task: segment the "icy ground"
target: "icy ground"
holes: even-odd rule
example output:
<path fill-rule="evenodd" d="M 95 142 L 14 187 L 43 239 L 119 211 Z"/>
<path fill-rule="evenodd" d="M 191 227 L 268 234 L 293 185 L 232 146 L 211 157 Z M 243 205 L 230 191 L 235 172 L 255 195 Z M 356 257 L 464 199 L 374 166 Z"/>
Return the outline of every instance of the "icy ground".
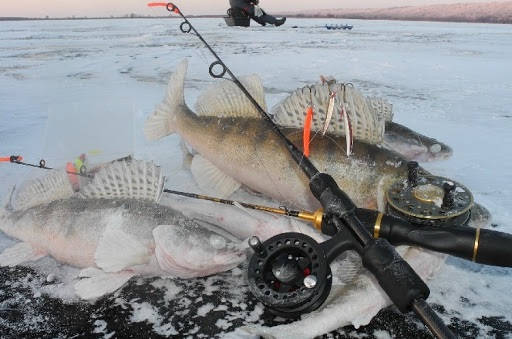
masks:
<path fill-rule="evenodd" d="M 290 20 L 280 28 L 227 28 L 221 19 L 193 19 L 193 23 L 236 74 L 258 73 L 263 79 L 269 108 L 294 89 L 319 80 L 319 75 L 331 75 L 342 81 L 351 82 L 368 94 L 386 97 L 394 104 L 395 121 L 446 143 L 454 149 L 454 156 L 446 161 L 424 165 L 432 172 L 455 179 L 471 189 L 476 200 L 488 208 L 493 216 L 493 229 L 511 233 L 512 176 L 512 25 L 502 25 L 344 20 Z M 168 177 L 167 187 L 191 191 L 196 188 L 189 175 L 181 169 L 181 152 L 175 135 L 151 144 L 143 139 L 142 128 L 145 118 L 162 99 L 168 75 L 183 57 L 190 58 L 186 95 L 190 105 L 203 88 L 213 81 L 206 73 L 212 58 L 195 37 L 179 33 L 178 20 L 152 19 L 125 20 L 49 21 L 4 22 L 0 26 L 0 156 L 21 153 L 29 163 L 47 159 L 49 166 L 57 166 L 81 151 L 78 145 L 94 148 L 107 157 L 128 151 L 140 159 L 151 159 L 163 166 Z M 239 272 L 189 281 L 135 278 L 122 290 L 93 304 L 58 299 L 58 281 L 74 268 L 63 267 L 48 258 L 32 268 L 0 269 L 0 333 L 8 337 L 31 336 L 137 337 L 141 332 L 153 337 L 174 335 L 209 336 L 231 330 L 242 324 L 271 321 L 261 308 L 248 294 Z M 431 293 L 429 302 L 435 304 L 443 319 L 462 337 L 512 337 L 512 270 L 478 265 L 450 257 L 435 279 L 429 282 Z M 413 316 L 402 316 L 389 309 L 380 313 L 369 326 L 361 329 L 345 328 L 335 336 L 368 335 L 372 337 L 428 337 L 427 333 Z M 20 166 L 0 164 L 0 197 L 4 198 L 12 185 L 34 175 L 34 171 Z M 327 23 L 355 25 L 352 31 L 329 31 L 319 27 Z M 0 234 L 0 251 L 15 242 Z M 107 131 L 107 139 L 96 138 L 97 130 Z M 46 277 L 53 269 L 56 273 L 56 282 Z"/>

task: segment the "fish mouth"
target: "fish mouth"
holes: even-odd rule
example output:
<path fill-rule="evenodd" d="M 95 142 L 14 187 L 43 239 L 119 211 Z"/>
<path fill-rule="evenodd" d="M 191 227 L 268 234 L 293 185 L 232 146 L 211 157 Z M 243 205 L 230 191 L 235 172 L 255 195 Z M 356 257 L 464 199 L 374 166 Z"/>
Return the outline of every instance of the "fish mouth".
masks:
<path fill-rule="evenodd" d="M 448 158 L 452 156 L 453 152 L 451 148 L 448 146 L 441 143 L 435 143 L 429 146 L 428 147 L 428 152 L 424 154 L 429 158 L 425 161 L 432 161 L 443 160 Z"/>
<path fill-rule="evenodd" d="M 405 157 L 409 161 L 426 162 L 430 162 L 444 160 L 449 158 L 453 155 L 453 150 L 448 146 L 444 144 L 440 143 L 434 143 L 430 145 L 425 145 L 409 146 L 408 149 L 398 150 L 391 148 L 391 150 L 397 151 Z"/>

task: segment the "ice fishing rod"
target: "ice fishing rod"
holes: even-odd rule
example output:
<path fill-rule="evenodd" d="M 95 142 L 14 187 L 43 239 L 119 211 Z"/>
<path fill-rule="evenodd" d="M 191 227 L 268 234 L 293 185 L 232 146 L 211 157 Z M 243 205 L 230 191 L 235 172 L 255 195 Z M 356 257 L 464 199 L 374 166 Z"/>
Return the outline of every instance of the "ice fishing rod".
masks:
<path fill-rule="evenodd" d="M 38 164 L 35 164 L 23 162 L 23 157 L 19 155 L 10 155 L 12 156 L 0 157 L 0 162 L 9 162 L 14 164 L 42 169 L 49 170 L 53 170 L 56 168 L 47 167 L 45 159 L 41 159 Z M 93 175 L 88 174 L 85 166 L 81 166 L 79 172 L 66 170 L 64 171 L 68 174 L 80 176 L 89 178 L 93 178 Z"/>
<path fill-rule="evenodd" d="M 398 217 L 384 214 L 374 210 L 358 208 L 356 214 L 368 231 L 372 233 L 374 238 L 385 238 L 394 246 L 404 245 L 415 246 L 450 255 L 482 264 L 506 267 L 512 267 L 512 235 L 507 233 L 492 230 L 475 228 L 461 225 L 444 226 L 415 225 Z M 235 206 L 239 205 L 250 209 L 297 218 L 311 223 L 313 227 L 325 234 L 332 235 L 332 226 L 325 223 L 326 218 L 321 208 L 313 212 L 302 210 L 295 210 L 284 207 L 273 207 L 225 199 L 194 193 L 163 189 L 163 192 L 195 199 L 203 200 Z"/>
<path fill-rule="evenodd" d="M 423 281 L 387 240 L 380 238 L 374 239 L 355 213 L 357 207 L 330 175 L 320 172 L 282 132 L 215 52 L 197 31 L 177 6 L 170 3 L 150 3 L 149 6 L 164 6 L 169 12 L 178 14 L 185 21 L 180 24 L 180 30 L 184 33 L 193 32 L 203 43 L 216 59 L 209 67 L 209 74 L 215 78 L 223 78 L 226 73 L 252 103 L 269 125 L 283 141 L 292 157 L 309 179 L 311 192 L 318 199 L 325 211 L 326 223 L 332 226 L 337 232 L 331 239 L 320 244 L 310 237 L 300 233 L 283 233 L 267 240 L 263 244 L 256 236 L 250 239 L 249 244 L 255 252 L 249 262 L 248 277 L 250 290 L 260 301 L 277 314 L 290 317 L 295 317 L 302 313 L 311 311 L 321 306 L 329 294 L 332 283 L 332 275 L 329 265 L 338 255 L 347 250 L 356 250 L 361 257 L 363 265 L 374 275 L 383 289 L 400 311 L 404 313 L 413 310 L 437 338 L 454 338 L 454 336 L 439 317 L 425 301 L 431 291 Z M 218 64 L 222 69 L 220 73 L 213 72 Z"/>

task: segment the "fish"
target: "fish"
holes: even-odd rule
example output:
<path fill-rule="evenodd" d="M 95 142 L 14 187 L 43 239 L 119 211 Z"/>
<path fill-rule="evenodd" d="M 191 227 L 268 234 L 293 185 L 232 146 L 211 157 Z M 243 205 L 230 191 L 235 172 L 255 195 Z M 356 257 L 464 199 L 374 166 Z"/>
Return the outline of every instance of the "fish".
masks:
<path fill-rule="evenodd" d="M 188 62 L 184 59 L 171 76 L 164 100 L 146 120 L 143 132 L 149 140 L 156 140 L 177 132 L 184 141 L 194 152 L 190 165 L 191 172 L 202 191 L 226 198 L 243 186 L 260 193 L 290 207 L 311 210 L 315 210 L 321 206 L 310 191 L 308 179 L 288 152 L 285 145 L 272 128 L 247 101 L 242 92 L 231 82 L 225 81 L 218 85 L 221 89 L 216 97 L 214 88 L 209 88 L 205 94 L 199 96 L 196 107 L 201 107 L 201 114 L 196 114 L 185 104 L 184 85 Z M 345 137 L 315 134 L 311 139 L 309 160 L 322 172 L 329 173 L 358 207 L 376 209 L 384 212 L 386 208 L 385 193 L 393 182 L 407 179 L 407 160 L 402 155 L 374 144 L 354 140 L 351 157 L 345 155 Z M 302 142 L 302 129 L 282 128 L 283 134 L 300 149 Z M 263 98 L 263 88 L 253 84 L 254 78 L 244 79 L 250 93 L 255 93 L 255 98 Z M 212 102 L 213 107 L 208 112 L 208 102 Z M 420 168 L 420 173 L 428 174 L 426 170 Z"/>
<path fill-rule="evenodd" d="M 74 286 L 76 294 L 83 299 L 94 299 L 114 291 L 123 286 L 130 278 L 140 275 L 187 278 L 206 276 L 231 269 L 245 261 L 247 245 L 227 232 L 217 232 L 213 223 L 204 228 L 200 221 L 186 217 L 176 209 L 158 203 L 162 182 L 161 171 L 157 166 L 140 161 L 112 163 L 98 171 L 93 180 L 77 194 L 65 198 L 57 194 L 53 200 L 46 196 L 48 201 L 35 204 L 27 203 L 26 192 L 33 192 L 34 186 L 41 187 L 57 182 L 63 185 L 70 185 L 69 181 L 52 179 L 68 175 L 63 171 L 56 171 L 47 178 L 39 180 L 35 179 L 19 192 L 21 204 L 17 205 L 13 193 L 8 204 L 0 212 L 0 230 L 11 237 L 22 241 L 0 253 L 0 266 L 13 266 L 50 256 L 61 263 L 80 268 L 79 279 Z"/>
<path fill-rule="evenodd" d="M 452 156 L 453 152 L 452 148 L 434 138 L 429 137 L 416 132 L 401 124 L 390 121 L 385 123 L 385 132 L 382 144 L 383 147 L 394 150 L 400 154 L 405 155 L 408 160 L 420 162 L 429 162 L 443 160 L 450 158 Z"/>
<path fill-rule="evenodd" d="M 346 135 L 341 112 L 342 108 L 346 109 L 354 130 L 354 139 L 381 146 L 400 154 L 408 161 L 426 162 L 437 161 L 449 158 L 453 153 L 452 149 L 447 145 L 435 139 L 421 134 L 393 121 L 392 105 L 385 99 L 377 97 L 366 97 L 351 84 L 337 83 L 333 80 L 328 83 L 324 82 L 320 84 L 308 85 L 293 91 L 271 109 L 272 120 L 280 127 L 302 128 L 306 109 L 309 105 L 314 105 L 316 115 L 313 121 L 312 131 L 320 131 L 329 133 L 334 136 Z M 332 94 L 335 93 L 335 110 L 333 115 L 338 118 L 329 122 L 325 107 L 330 107 Z"/>

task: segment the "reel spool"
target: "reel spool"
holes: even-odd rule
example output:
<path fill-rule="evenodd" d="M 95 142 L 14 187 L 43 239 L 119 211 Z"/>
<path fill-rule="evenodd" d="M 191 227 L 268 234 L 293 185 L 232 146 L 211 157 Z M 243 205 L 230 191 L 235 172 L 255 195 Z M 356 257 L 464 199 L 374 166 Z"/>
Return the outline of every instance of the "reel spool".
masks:
<path fill-rule="evenodd" d="M 471 214 L 471 209 L 474 202 L 472 194 L 466 187 L 459 183 L 444 177 L 426 175 L 420 176 L 418 172 L 418 163 L 414 162 L 408 162 L 408 178 L 407 182 L 399 181 L 393 184 L 386 194 L 388 212 L 392 215 L 402 218 L 414 224 L 420 225 L 441 226 L 464 225 L 469 221 Z"/>
<path fill-rule="evenodd" d="M 249 287 L 254 296 L 264 304 L 273 314 L 289 318 L 296 317 L 303 313 L 310 312 L 318 308 L 326 299 L 329 294 L 332 284 L 332 274 L 323 250 L 315 240 L 305 234 L 289 232 L 277 235 L 262 243 L 257 237 L 253 237 L 249 240 L 249 244 L 255 252 L 249 263 L 248 272 Z"/>

